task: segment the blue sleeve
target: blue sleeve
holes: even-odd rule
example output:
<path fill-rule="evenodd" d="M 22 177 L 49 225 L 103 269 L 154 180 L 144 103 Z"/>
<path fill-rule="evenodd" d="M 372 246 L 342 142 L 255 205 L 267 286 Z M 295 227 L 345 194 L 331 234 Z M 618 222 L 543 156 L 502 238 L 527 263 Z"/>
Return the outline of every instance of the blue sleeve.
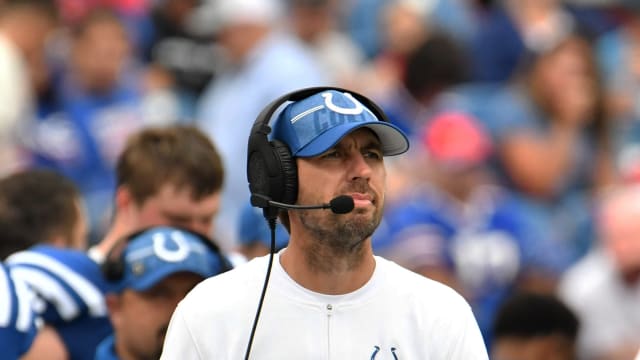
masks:
<path fill-rule="evenodd" d="M 41 313 L 47 323 L 67 322 L 83 316 L 106 316 L 107 312 L 103 294 L 106 290 L 106 282 L 102 277 L 99 266 L 83 252 L 67 249 L 61 249 L 50 246 L 37 246 L 27 251 L 17 253 L 7 258 L 7 263 L 15 277 L 19 278 L 30 286 L 45 303 Z"/>
<path fill-rule="evenodd" d="M 32 344 L 37 333 L 36 318 L 32 310 L 31 304 L 32 298 L 26 285 L 11 277 L 4 266 L 0 264 L 0 347 L 3 359 L 17 359 L 27 352 Z"/>
<path fill-rule="evenodd" d="M 92 358 L 98 343 L 112 331 L 107 312 L 104 296 L 107 289 L 107 284 L 101 273 L 99 265 L 89 258 L 85 252 L 40 245 L 25 251 L 14 254 L 7 259 L 12 275 L 28 284 L 37 296 L 37 312 L 44 322 L 52 326 L 59 334 L 66 346 L 71 358 Z"/>

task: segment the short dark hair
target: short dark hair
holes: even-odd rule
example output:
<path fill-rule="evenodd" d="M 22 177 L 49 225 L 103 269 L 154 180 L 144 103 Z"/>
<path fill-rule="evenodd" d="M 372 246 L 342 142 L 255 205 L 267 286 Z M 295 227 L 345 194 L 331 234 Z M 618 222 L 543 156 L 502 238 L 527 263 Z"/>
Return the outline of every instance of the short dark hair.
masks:
<path fill-rule="evenodd" d="M 46 243 L 51 240 L 53 236 L 60 235 L 69 240 L 72 239 L 75 226 L 79 220 L 79 203 L 81 196 L 75 184 L 64 176 L 51 170 L 39 169 L 31 169 L 18 172 L 0 179 L 0 257 L 5 258 L 12 253 L 22 250 L 39 243 Z"/>
<path fill-rule="evenodd" d="M 198 129 L 192 126 L 174 125 L 175 126 L 147 128 L 131 136 L 128 140 L 122 153 L 118 159 L 116 167 L 117 187 L 125 186 L 129 189 L 136 203 L 141 204 L 150 197 L 158 192 L 163 185 L 168 184 L 174 185 L 178 189 L 189 189 L 193 198 L 198 200 L 222 190 L 224 174 L 222 160 L 217 150 L 209 138 Z"/>
<path fill-rule="evenodd" d="M 523 292 L 518 292 L 510 297 L 500 306 L 493 325 L 493 336 L 495 340 L 507 337 L 523 338 L 527 339 L 535 337 L 551 335 L 561 335 L 574 342 L 577 336 L 579 328 L 579 321 L 574 312 L 570 309 L 559 299 L 553 295 Z"/>
<path fill-rule="evenodd" d="M 469 78 L 470 68 L 463 47 L 452 37 L 442 32 L 435 32 L 408 55 L 403 81 L 404 85 L 408 92 L 416 99 L 429 98 L 451 86 L 466 82 Z"/>
<path fill-rule="evenodd" d="M 35 11 L 56 22 L 59 18 L 59 12 L 58 7 L 55 0 L 5 0 L 0 2 L 0 14 L 6 14 L 11 12 L 17 10 L 27 9 Z"/>

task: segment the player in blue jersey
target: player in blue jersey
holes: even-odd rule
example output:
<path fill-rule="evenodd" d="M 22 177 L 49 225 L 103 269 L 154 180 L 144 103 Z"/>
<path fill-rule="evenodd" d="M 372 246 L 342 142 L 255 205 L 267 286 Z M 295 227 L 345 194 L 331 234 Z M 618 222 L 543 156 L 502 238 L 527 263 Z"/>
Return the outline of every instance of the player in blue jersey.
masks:
<path fill-rule="evenodd" d="M 108 318 L 104 295 L 107 289 L 107 285 L 100 271 L 100 267 L 84 252 L 70 249 L 63 249 L 44 244 L 32 247 L 27 250 L 11 255 L 6 261 L 15 277 L 27 283 L 37 294 L 35 308 L 47 325 L 55 329 L 63 342 L 71 359 L 92 359 L 97 345 L 112 329 Z"/>
<path fill-rule="evenodd" d="M 57 333 L 50 327 L 44 326 L 33 310 L 35 294 L 30 289 L 28 285 L 12 275 L 4 264 L 0 261 L 0 358 L 10 360 L 18 359 L 25 360 L 36 360 L 40 359 L 57 360 L 68 360 L 68 354 Z M 4 258 L 8 255 L 0 248 L 0 258 Z"/>
<path fill-rule="evenodd" d="M 84 248 L 86 243 L 86 222 L 78 191 L 72 187 L 67 179 L 50 171 L 30 170 L 8 176 L 0 180 L 0 241 L 2 253 L 10 256 L 5 260 L 14 277 L 26 283 L 36 295 L 34 309 L 43 320 L 46 329 L 54 329 L 70 359 L 91 359 L 99 341 L 111 331 L 104 298 L 105 284 L 98 265 L 90 259 L 86 253 L 69 247 Z"/>

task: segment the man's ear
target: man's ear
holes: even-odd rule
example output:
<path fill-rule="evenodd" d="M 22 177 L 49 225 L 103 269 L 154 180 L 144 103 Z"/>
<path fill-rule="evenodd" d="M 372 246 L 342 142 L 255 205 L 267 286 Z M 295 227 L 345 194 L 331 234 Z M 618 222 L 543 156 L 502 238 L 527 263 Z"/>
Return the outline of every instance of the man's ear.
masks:
<path fill-rule="evenodd" d="M 116 211 L 123 211 L 128 207 L 135 203 L 133 197 L 129 188 L 125 185 L 122 185 L 116 188 L 115 201 Z"/>
<path fill-rule="evenodd" d="M 121 324 L 123 315 L 121 309 L 122 311 L 122 294 L 109 293 L 105 295 L 105 300 L 111 322 L 115 329 L 120 322 Z"/>

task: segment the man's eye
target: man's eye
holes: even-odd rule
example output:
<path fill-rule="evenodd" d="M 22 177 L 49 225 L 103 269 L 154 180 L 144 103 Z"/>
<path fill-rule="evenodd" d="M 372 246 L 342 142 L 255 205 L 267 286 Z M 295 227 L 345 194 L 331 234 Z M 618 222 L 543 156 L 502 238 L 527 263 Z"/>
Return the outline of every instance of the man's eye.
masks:
<path fill-rule="evenodd" d="M 368 151 L 366 152 L 365 152 L 364 156 L 368 158 L 375 159 L 380 159 L 382 158 L 382 154 L 378 151 Z"/>
<path fill-rule="evenodd" d="M 326 153 L 322 156 L 325 158 L 336 158 L 340 156 L 339 152 L 337 151 L 331 151 Z"/>

